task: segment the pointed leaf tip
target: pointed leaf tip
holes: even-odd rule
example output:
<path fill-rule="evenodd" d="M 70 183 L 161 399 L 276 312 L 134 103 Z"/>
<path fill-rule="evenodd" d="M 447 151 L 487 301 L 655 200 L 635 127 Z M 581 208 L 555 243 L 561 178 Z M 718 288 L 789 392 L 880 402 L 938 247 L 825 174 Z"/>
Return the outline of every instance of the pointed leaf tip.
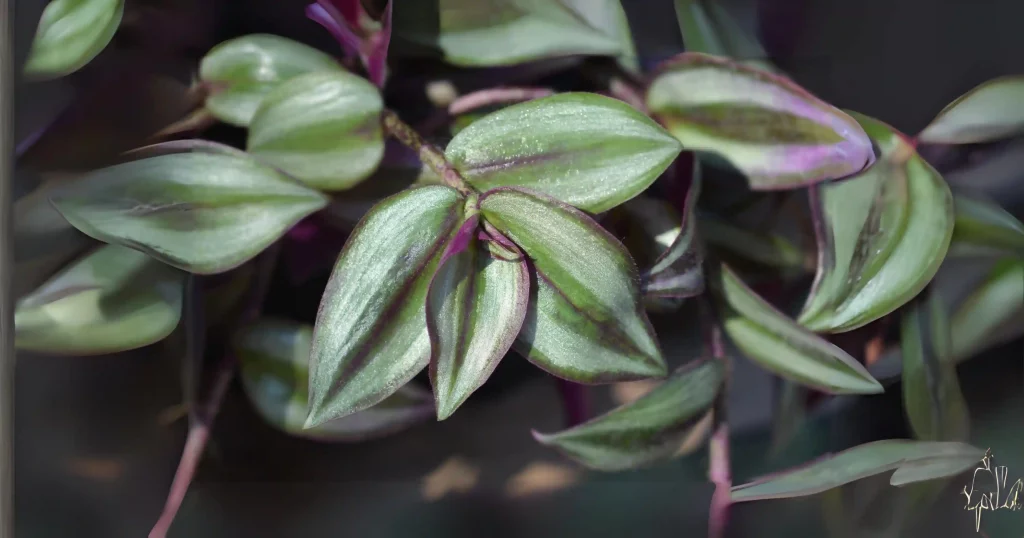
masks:
<path fill-rule="evenodd" d="M 994 79 L 981 84 L 961 96 L 945 107 L 929 125 L 917 136 L 922 143 L 947 144 L 969 144 L 991 142 L 1018 134 L 1024 130 L 1024 75 L 1013 75 Z"/>

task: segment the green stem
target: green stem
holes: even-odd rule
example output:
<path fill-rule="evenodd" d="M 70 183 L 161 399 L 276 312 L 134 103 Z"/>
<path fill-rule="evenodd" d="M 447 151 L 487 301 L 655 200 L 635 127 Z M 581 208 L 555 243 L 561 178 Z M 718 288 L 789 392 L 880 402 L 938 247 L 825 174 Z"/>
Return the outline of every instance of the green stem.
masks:
<path fill-rule="evenodd" d="M 392 110 L 384 110 L 382 114 L 382 122 L 384 130 L 391 136 L 404 145 L 416 152 L 420 160 L 436 172 L 446 184 L 457 190 L 466 197 L 476 192 L 469 186 L 461 175 L 446 159 L 442 151 L 424 140 L 415 129 L 404 122 Z"/>

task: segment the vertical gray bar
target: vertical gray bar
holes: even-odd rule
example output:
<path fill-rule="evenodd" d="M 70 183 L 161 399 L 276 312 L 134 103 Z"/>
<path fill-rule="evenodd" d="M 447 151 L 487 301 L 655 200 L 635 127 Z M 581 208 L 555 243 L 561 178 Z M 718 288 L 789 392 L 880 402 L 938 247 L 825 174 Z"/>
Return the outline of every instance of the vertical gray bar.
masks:
<path fill-rule="evenodd" d="M 13 491 L 14 466 L 13 455 L 13 401 L 14 339 L 13 316 L 14 301 L 11 285 L 13 266 L 12 236 L 13 232 L 13 202 L 12 197 L 13 167 L 13 99 L 14 87 L 13 22 L 14 16 L 12 0 L 0 0 L 0 538 L 14 538 Z"/>

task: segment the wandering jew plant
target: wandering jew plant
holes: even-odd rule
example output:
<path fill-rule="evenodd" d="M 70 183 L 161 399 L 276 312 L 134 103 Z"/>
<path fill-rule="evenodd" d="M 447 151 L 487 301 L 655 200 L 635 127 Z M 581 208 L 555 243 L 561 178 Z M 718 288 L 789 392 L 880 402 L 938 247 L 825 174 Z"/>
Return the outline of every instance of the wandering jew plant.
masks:
<path fill-rule="evenodd" d="M 986 81 L 950 104 L 919 134 L 906 134 L 876 118 L 830 105 L 770 65 L 759 45 L 714 0 L 676 0 L 685 51 L 645 73 L 641 68 L 619 0 L 441 0 L 430 3 L 317 0 L 305 13 L 338 41 L 339 48 L 325 51 L 275 35 L 243 35 L 215 45 L 194 67 L 197 107 L 99 168 L 39 187 L 16 205 L 18 272 L 31 283 L 21 291 L 15 314 L 17 348 L 53 354 L 89 355 L 134 349 L 165 341 L 183 356 L 192 439 L 205 439 L 228 382 L 237 371 L 245 393 L 264 420 L 289 434 L 322 441 L 349 442 L 390 434 L 429 419 L 445 420 L 471 402 L 501 362 L 525 359 L 570 387 L 652 379 L 658 385 L 640 398 L 558 432 L 532 432 L 537 441 L 592 470 L 624 471 L 682 456 L 681 445 L 707 440 L 716 492 L 710 508 L 710 536 L 722 536 L 730 503 L 816 494 L 868 476 L 895 470 L 890 484 L 935 483 L 973 467 L 984 453 L 967 443 L 969 417 L 954 365 L 1024 332 L 1024 224 L 978 193 L 953 191 L 923 148 L 992 142 L 1024 132 L 1024 75 Z M 913 439 L 884 440 L 855 447 L 803 467 L 740 485 L 731 484 L 727 399 L 733 360 L 749 360 L 782 379 L 787 390 L 858 395 L 880 394 L 892 380 L 872 373 L 881 362 L 901 362 L 902 390 Z M 43 15 L 25 72 L 38 79 L 62 77 L 83 68 L 109 44 L 131 3 L 103 0 L 52 0 Z M 540 81 L 551 71 L 592 74 L 574 87 L 517 87 L 477 80 L 478 90 L 461 95 L 440 79 L 414 100 L 382 93 L 411 61 L 461 68 L 501 67 Z M 705 335 L 700 356 L 678 357 L 667 352 L 648 315 L 695 310 Z M 264 311 L 269 293 L 292 289 L 321 269 L 331 271 L 316 312 L 301 320 Z M 992 270 L 958 303 L 944 298 L 934 279 L 950 258 L 990 260 Z M 164 536 L 204 445 L 189 442 L 167 508 L 151 536 Z M 200 138 L 219 122 L 245 136 Z M 409 104 L 431 98 L 432 111 Z"/>

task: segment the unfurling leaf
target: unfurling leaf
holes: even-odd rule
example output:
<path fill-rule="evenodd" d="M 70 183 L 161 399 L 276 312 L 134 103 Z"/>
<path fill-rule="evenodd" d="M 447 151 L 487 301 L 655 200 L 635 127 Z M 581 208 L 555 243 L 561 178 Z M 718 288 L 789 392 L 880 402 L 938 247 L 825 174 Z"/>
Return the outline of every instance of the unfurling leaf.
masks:
<path fill-rule="evenodd" d="M 19 349 L 58 354 L 89 355 L 113 353 L 142 347 L 161 340 L 170 334 L 178 324 L 181 314 L 185 274 L 140 252 L 116 245 L 104 245 L 69 266 L 32 293 L 20 299 L 14 307 L 15 346 Z"/>
<path fill-rule="evenodd" d="M 484 218 L 525 252 L 531 263 L 535 280 L 531 285 L 531 299 L 524 324 L 514 349 L 539 367 L 558 377 L 581 383 L 593 384 L 666 375 L 666 367 L 653 330 L 642 307 L 636 266 L 621 243 L 583 213 L 551 197 L 514 188 L 499 188 L 481 195 L 480 206 Z"/>
<path fill-rule="evenodd" d="M 955 222 L 950 250 L 950 255 L 966 256 L 977 255 L 1007 255 L 1024 259 L 1024 225 L 1011 214 L 997 204 L 975 196 L 959 193 L 954 196 Z"/>
<path fill-rule="evenodd" d="M 700 194 L 701 184 L 699 161 L 694 158 L 693 171 L 683 202 L 683 213 L 677 234 L 654 262 L 650 269 L 643 276 L 645 297 L 670 299 L 691 297 L 702 293 L 704 289 L 704 277 L 702 269 L 703 253 L 697 234 L 696 204 Z"/>
<path fill-rule="evenodd" d="M 323 295 L 315 324 L 310 363 L 309 415 L 305 424 L 307 428 L 360 411 L 378 403 L 404 385 L 428 364 L 431 349 L 426 320 L 426 299 L 430 283 L 446 246 L 462 219 L 462 199 L 456 190 L 445 186 L 425 186 L 404 191 L 386 199 L 376 206 L 362 219 L 342 250 Z"/>
<path fill-rule="evenodd" d="M 93 172 L 50 194 L 52 203 L 73 226 L 95 239 L 140 250 L 170 265 L 198 274 L 220 273 L 236 267 L 255 256 L 279 238 L 295 223 L 327 205 L 322 195 L 259 163 L 243 153 L 211 144 L 210 148 L 192 152 L 164 154 L 116 165 Z"/>
<path fill-rule="evenodd" d="M 722 265 L 714 285 L 719 297 L 724 330 L 733 342 L 747 357 L 780 376 L 831 394 L 869 394 L 883 392 L 883 388 L 860 363 L 841 349 L 798 325 L 750 290 L 728 266 Z"/>
<path fill-rule="evenodd" d="M 534 437 L 543 444 L 554 448 L 586 467 L 604 471 L 614 471 L 637 468 L 668 459 L 675 455 L 700 419 L 708 413 L 722 386 L 725 369 L 722 359 L 701 359 L 690 363 L 672 373 L 670 377 L 652 391 L 639 399 L 570 429 L 551 434 L 534 433 Z"/>
<path fill-rule="evenodd" d="M 952 355 L 957 362 L 967 359 L 987 347 L 1010 338 L 1015 338 L 1024 332 L 1024 324 L 1020 323 L 1024 315 L 1024 260 L 1007 259 L 998 261 L 991 271 L 966 299 L 958 306 L 950 317 L 952 348 Z"/>
<path fill-rule="evenodd" d="M 480 229 L 479 214 L 474 214 L 467 219 L 447 248 L 431 284 L 427 298 L 427 325 L 431 340 L 430 371 L 439 421 L 447 418 L 477 389 L 482 386 L 499 362 L 509 350 L 519 333 L 527 312 L 530 282 L 526 260 L 521 254 L 514 260 L 492 256 L 485 241 L 477 238 L 477 233 L 485 233 Z"/>
<path fill-rule="evenodd" d="M 857 173 L 874 163 L 874 156 L 871 141 L 854 119 L 842 111 L 822 101 L 788 79 L 708 54 L 684 53 L 664 65 L 648 89 L 647 104 L 651 111 L 687 149 L 719 153 L 747 177 L 751 188 L 755 190 L 792 189 Z"/>
<path fill-rule="evenodd" d="M 731 502 L 737 502 L 798 497 L 816 494 L 868 477 L 896 469 L 890 480 L 891 485 L 897 486 L 954 476 L 971 468 L 980 462 L 986 452 L 970 445 L 958 442 L 941 442 L 917 441 L 897 439 L 866 443 L 796 468 L 759 479 L 753 482 L 733 487 L 731 491 Z"/>
<path fill-rule="evenodd" d="M 953 199 L 944 179 L 886 124 L 858 114 L 857 119 L 882 150 L 881 158 L 870 169 L 850 179 L 819 186 L 820 194 L 811 198 L 819 249 L 818 273 L 812 290 L 798 319 L 802 325 L 818 332 L 844 332 L 858 328 L 895 310 L 917 295 L 934 276 L 946 255 L 953 231 Z"/>
<path fill-rule="evenodd" d="M 313 328 L 296 322 L 264 318 L 241 328 L 234 336 L 233 346 L 240 363 L 242 383 L 246 393 L 262 418 L 272 425 L 292 435 L 323 441 L 358 441 L 387 435 L 428 419 L 433 411 L 430 393 L 411 384 L 403 386 L 396 392 L 373 407 L 344 417 L 326 422 L 312 429 L 302 429 L 307 416 L 308 380 L 308 368 Z"/>
<path fill-rule="evenodd" d="M 247 148 L 253 155 L 312 186 L 321 190 L 340 190 L 349 188 L 371 175 L 380 163 L 384 153 L 383 132 L 380 119 L 383 103 L 377 89 L 359 76 L 341 70 L 303 74 L 282 83 L 264 97 L 250 124 Z"/>
<path fill-rule="evenodd" d="M 565 93 L 510 106 L 488 115 L 465 128 L 450 142 L 445 155 L 470 183 L 482 191 L 504 186 L 527 187 L 592 213 L 600 213 L 631 199 L 651 185 L 680 152 L 680 144 L 648 117 L 619 100 L 588 93 Z"/>
<path fill-rule="evenodd" d="M 763 48 L 754 36 L 748 34 L 718 0 L 675 0 L 675 9 L 684 42 L 684 46 L 687 51 L 723 56 L 743 61 L 758 61 L 759 67 L 767 68 L 767 63 L 762 61 L 767 55 Z"/>
<path fill-rule="evenodd" d="M 264 96 L 282 82 L 304 73 L 324 71 L 333 72 L 342 70 L 340 64 L 330 56 L 309 46 L 278 36 L 266 34 L 254 34 L 231 39 L 216 46 L 202 59 L 199 72 L 200 79 L 211 88 L 211 94 L 206 101 L 206 108 L 220 120 L 240 127 L 248 126 Z"/>
<path fill-rule="evenodd" d="M 49 79 L 67 75 L 83 67 L 101 52 L 111 40 L 119 27 L 124 11 L 124 0 L 50 0 L 42 14 L 25 67 L 26 74 L 37 79 Z M 9 13 L 3 13 L 8 18 Z"/>
<path fill-rule="evenodd" d="M 969 144 L 990 142 L 1017 134 L 1024 130 L 1024 75 L 1014 75 L 990 80 L 974 88 L 945 107 L 929 125 L 917 136 L 922 143 L 948 144 Z"/>
<path fill-rule="evenodd" d="M 967 441 L 969 416 L 965 400 L 960 388 L 952 355 L 950 323 L 940 297 L 932 292 L 925 301 L 919 301 L 904 312 L 901 330 L 901 347 L 903 362 L 902 384 L 904 405 L 909 422 L 916 438 L 928 441 Z"/>

